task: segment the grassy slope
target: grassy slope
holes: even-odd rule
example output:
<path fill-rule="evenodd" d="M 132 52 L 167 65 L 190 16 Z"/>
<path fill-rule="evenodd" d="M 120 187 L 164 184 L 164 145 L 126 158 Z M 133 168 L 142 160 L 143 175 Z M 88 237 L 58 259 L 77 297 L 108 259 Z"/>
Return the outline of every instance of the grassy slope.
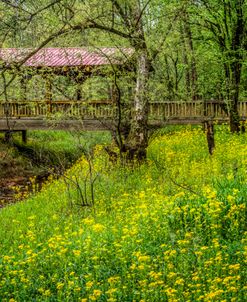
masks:
<path fill-rule="evenodd" d="M 96 185 L 94 209 L 75 205 L 81 199 L 72 184 L 68 193 L 64 181 L 57 181 L 45 187 L 42 192 L 25 202 L 3 209 L 0 213 L 0 248 L 2 256 L 0 263 L 0 296 L 3 301 L 87 301 L 244 301 L 246 274 L 246 211 L 247 189 L 246 183 L 247 151 L 246 136 L 232 136 L 219 128 L 217 135 L 217 150 L 211 159 L 207 153 L 205 138 L 200 130 L 183 130 L 155 138 L 149 148 L 149 160 L 147 164 L 133 170 L 113 167 L 99 146 L 95 149 L 94 173 L 99 173 Z M 76 176 L 84 184 L 88 169 L 87 161 L 83 158 L 68 172 L 67 177 L 74 181 Z"/>

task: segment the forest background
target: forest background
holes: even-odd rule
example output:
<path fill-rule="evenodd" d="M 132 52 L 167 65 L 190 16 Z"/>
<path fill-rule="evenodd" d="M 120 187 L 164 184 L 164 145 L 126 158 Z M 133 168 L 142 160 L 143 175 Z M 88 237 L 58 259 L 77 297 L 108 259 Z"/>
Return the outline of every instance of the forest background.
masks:
<path fill-rule="evenodd" d="M 31 48 L 30 53 L 19 65 L 17 69 L 21 67 L 31 54 L 44 47 L 90 47 L 94 48 L 105 47 L 130 47 L 134 49 L 134 65 L 131 61 L 132 80 L 134 78 L 132 112 L 130 132 L 120 148 L 130 152 L 138 157 L 144 156 L 148 141 L 147 121 L 148 117 L 148 103 L 154 100 L 158 101 L 173 100 L 182 101 L 199 100 L 222 100 L 230 118 L 230 127 L 232 132 L 240 132 L 240 118 L 238 112 L 238 103 L 246 98 L 247 75 L 245 62 L 247 45 L 246 32 L 246 0 L 194 1 L 127 0 L 91 1 L 65 0 L 45 1 L 9 0 L 0 2 L 0 13 L 1 47 Z M 8 91 L 11 95 L 11 84 L 4 77 L 6 69 L 2 68 L 2 88 L 7 85 Z"/>

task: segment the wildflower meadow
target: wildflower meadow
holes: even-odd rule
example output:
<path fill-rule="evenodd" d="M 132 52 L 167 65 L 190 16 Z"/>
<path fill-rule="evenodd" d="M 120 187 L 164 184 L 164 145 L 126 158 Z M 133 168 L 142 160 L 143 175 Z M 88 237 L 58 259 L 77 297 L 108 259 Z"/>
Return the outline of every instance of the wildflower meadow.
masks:
<path fill-rule="evenodd" d="M 89 176 L 89 163 L 86 157 L 81 158 L 59 179 L 50 179 L 39 193 L 32 195 L 26 200 L 0 210 L 0 252 L 0 301 L 14 302 L 21 301 L 73 301 L 88 302 L 92 301 L 125 302 L 163 301 L 176 302 L 203 301 L 240 302 L 247 301 L 247 229 L 246 225 L 247 219 L 246 203 L 247 195 L 247 134 L 235 135 L 229 133 L 225 126 L 218 126 L 215 137 L 216 141 L 216 148 L 212 157 L 208 153 L 206 139 L 201 128 L 182 127 L 157 133 L 150 141 L 147 162 L 134 168 L 110 162 L 103 145 L 97 145 L 93 151 L 91 166 L 91 184 Z M 94 182 L 92 195 L 92 178 Z"/>

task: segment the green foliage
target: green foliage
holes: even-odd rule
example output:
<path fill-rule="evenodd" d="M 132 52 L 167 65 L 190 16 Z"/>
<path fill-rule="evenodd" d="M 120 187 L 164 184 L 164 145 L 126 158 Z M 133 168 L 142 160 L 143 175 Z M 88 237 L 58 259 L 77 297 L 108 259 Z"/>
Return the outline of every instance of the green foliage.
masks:
<path fill-rule="evenodd" d="M 145 42 L 148 48 L 151 61 L 155 71 L 152 75 L 149 92 L 151 99 L 157 98 L 162 99 L 187 99 L 192 97 L 193 84 L 195 84 L 197 97 L 206 99 L 215 98 L 227 98 L 229 93 L 229 82 L 234 75 L 231 70 L 234 63 L 244 64 L 244 59 L 246 55 L 246 35 L 240 33 L 241 44 L 236 45 L 236 41 L 238 26 L 238 16 L 242 15 L 245 28 L 247 15 L 245 0 L 203 1 L 164 1 L 157 0 L 149 2 L 147 6 L 141 2 L 142 13 L 140 17 L 145 35 Z M 39 47 L 44 40 L 48 39 L 45 47 L 101 47 L 122 46 L 129 47 L 135 38 L 132 34 L 136 29 L 134 20 L 137 1 L 128 0 L 115 2 L 110 0 L 103 3 L 99 1 L 40 1 L 33 2 L 27 0 L 12 4 L 9 0 L 0 4 L 2 43 L 3 47 Z M 60 35 L 58 30 L 82 24 L 81 30 L 71 30 L 65 35 Z M 83 25 L 88 20 L 95 22 L 103 28 L 97 28 L 83 29 Z M 245 85 L 240 83 L 240 96 L 245 97 L 246 93 Z M 120 35 L 114 34 L 113 30 L 129 34 L 131 38 L 127 39 Z M 242 79 L 245 83 L 245 74 L 243 70 Z M 230 76 L 226 71 L 227 67 L 230 71 Z M 110 29 L 105 31 L 104 27 Z M 194 67 L 194 76 L 192 71 Z"/>

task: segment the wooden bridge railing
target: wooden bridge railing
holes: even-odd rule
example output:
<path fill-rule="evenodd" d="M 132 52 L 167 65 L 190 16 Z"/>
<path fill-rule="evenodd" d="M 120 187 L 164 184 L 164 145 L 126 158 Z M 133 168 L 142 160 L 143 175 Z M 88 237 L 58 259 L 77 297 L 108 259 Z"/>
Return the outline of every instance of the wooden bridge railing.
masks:
<path fill-rule="evenodd" d="M 226 103 L 215 101 L 210 101 L 204 102 L 195 101 L 191 102 L 163 102 L 151 103 L 149 109 L 150 118 L 159 119 L 163 117 L 174 119 L 193 118 L 201 118 L 205 117 L 218 118 L 228 118 L 228 113 L 229 107 Z M 247 102 L 239 102 L 239 113 L 241 117 L 247 117 Z"/>
<path fill-rule="evenodd" d="M 67 117 L 80 117 L 92 119 L 96 117 L 101 118 L 113 118 L 116 114 L 116 108 L 110 101 L 106 101 L 101 101 L 84 102 L 72 101 L 62 101 L 44 102 L 36 101 L 16 102 L 0 103 L 0 118 L 8 116 L 9 117 L 43 117 L 50 116 L 58 114 L 64 115 Z"/>
<path fill-rule="evenodd" d="M 45 117 L 55 115 L 64 114 L 67 118 L 80 117 L 89 119 L 102 118 L 110 119 L 116 117 L 117 108 L 110 100 L 103 100 L 101 101 L 80 102 L 78 101 L 60 101 L 44 102 L 36 101 L 16 102 L 12 101 L 7 103 L 0 103 L 0 118 L 9 117 L 14 117 L 18 118 L 25 117 Z M 221 102 L 213 101 L 201 102 L 203 101 L 195 101 L 191 102 L 154 102 L 149 104 L 149 118 L 154 120 L 173 119 L 200 118 L 209 117 L 217 119 L 218 118 L 226 119 L 228 117 L 227 110 L 227 105 Z M 247 101 L 239 103 L 239 112 L 240 116 L 246 118 L 247 116 Z"/>

